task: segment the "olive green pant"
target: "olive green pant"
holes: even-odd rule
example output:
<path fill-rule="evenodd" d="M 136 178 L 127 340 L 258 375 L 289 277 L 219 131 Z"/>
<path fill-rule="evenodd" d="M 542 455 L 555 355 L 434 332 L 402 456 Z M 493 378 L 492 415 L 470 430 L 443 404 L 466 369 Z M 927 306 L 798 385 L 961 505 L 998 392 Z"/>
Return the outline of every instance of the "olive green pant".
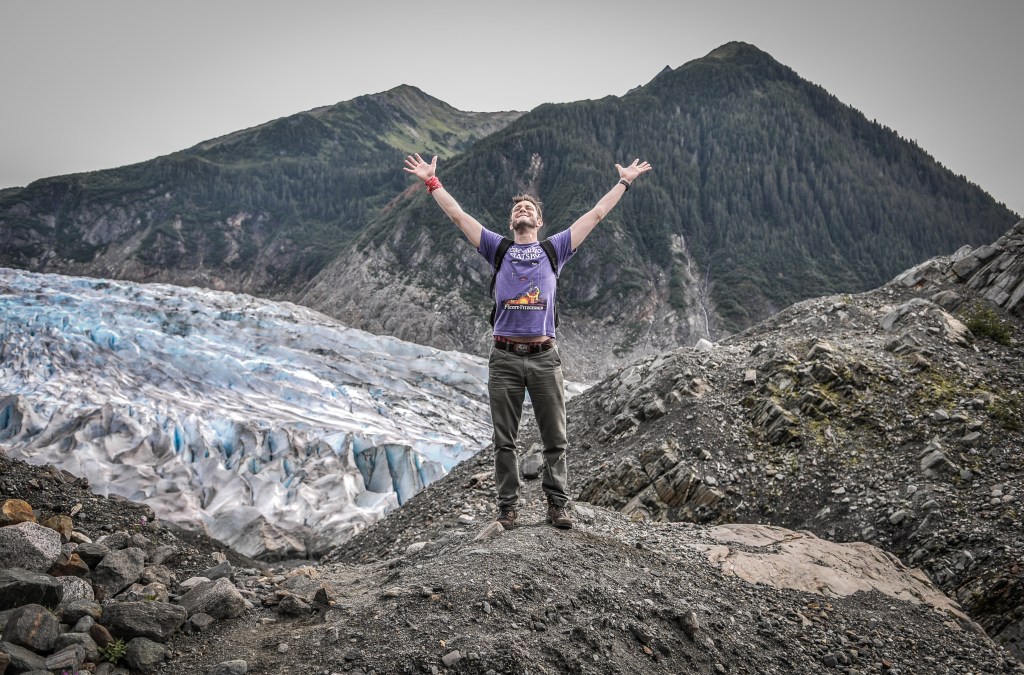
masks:
<path fill-rule="evenodd" d="M 516 507 L 521 487 L 516 443 L 525 395 L 529 392 L 544 448 L 544 465 L 542 486 L 550 503 L 563 507 L 569 502 L 566 490 L 567 470 L 565 455 L 567 449 L 565 399 L 560 357 L 557 348 L 531 355 L 522 356 L 492 348 L 489 360 L 488 388 L 493 429 L 493 440 L 495 451 L 495 479 L 497 490 L 497 503 L 499 507 Z"/>

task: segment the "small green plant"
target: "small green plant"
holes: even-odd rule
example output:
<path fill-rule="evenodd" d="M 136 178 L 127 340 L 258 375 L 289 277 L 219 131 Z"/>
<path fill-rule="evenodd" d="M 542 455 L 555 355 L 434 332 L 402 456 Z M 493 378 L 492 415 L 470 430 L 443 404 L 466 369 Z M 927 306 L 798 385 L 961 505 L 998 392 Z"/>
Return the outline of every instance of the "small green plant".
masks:
<path fill-rule="evenodd" d="M 985 307 L 980 307 L 975 309 L 971 315 L 967 317 L 965 324 L 976 337 L 986 337 L 1004 346 L 1010 344 L 1012 333 L 1007 323 L 999 318 L 992 309 Z"/>
<path fill-rule="evenodd" d="M 1001 397 L 994 402 L 989 407 L 989 414 L 1005 429 L 1011 431 L 1021 431 L 1024 427 L 1024 415 L 1021 410 L 1024 410 L 1024 396 L 1017 394 L 1013 394 L 1006 397 Z"/>
<path fill-rule="evenodd" d="M 116 639 L 105 647 L 99 649 L 99 654 L 104 660 L 116 665 L 118 660 L 126 656 L 127 646 L 123 639 Z"/>

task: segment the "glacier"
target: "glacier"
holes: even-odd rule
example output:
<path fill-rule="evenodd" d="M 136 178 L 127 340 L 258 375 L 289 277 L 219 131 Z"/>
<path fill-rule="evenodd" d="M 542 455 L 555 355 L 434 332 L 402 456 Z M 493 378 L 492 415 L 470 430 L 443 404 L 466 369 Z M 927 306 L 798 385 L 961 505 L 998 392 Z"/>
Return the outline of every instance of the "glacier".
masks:
<path fill-rule="evenodd" d="M 94 490 L 147 503 L 159 518 L 185 526 L 199 528 L 249 556 L 267 558 L 314 556 L 346 540 L 400 505 L 491 441 L 484 359 L 466 354 L 439 350 L 349 328 L 318 312 L 294 304 L 204 289 L 41 274 L 0 268 L 0 448 L 12 457 L 36 464 L 49 463 L 88 479 Z"/>

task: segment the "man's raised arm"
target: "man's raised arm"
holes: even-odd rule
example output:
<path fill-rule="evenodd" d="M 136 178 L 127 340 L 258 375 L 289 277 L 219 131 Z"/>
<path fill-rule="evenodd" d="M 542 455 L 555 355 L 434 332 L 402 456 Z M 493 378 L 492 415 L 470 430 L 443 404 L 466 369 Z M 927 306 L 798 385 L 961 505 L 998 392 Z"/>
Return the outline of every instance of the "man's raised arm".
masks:
<path fill-rule="evenodd" d="M 437 156 L 433 156 L 431 163 L 426 163 L 418 154 L 407 156 L 404 169 L 408 173 L 413 174 L 427 185 L 428 190 L 440 207 L 465 235 L 475 248 L 479 248 L 481 237 L 482 225 L 474 218 L 465 212 L 453 197 L 445 190 L 436 176 Z"/>
<path fill-rule="evenodd" d="M 619 174 L 619 181 L 609 192 L 604 195 L 594 207 L 570 226 L 572 249 L 576 249 L 586 238 L 594 228 L 612 209 L 617 204 L 632 182 L 640 175 L 652 169 L 651 165 L 645 161 L 641 163 L 637 158 L 633 163 L 626 167 L 616 164 L 615 166 Z"/>

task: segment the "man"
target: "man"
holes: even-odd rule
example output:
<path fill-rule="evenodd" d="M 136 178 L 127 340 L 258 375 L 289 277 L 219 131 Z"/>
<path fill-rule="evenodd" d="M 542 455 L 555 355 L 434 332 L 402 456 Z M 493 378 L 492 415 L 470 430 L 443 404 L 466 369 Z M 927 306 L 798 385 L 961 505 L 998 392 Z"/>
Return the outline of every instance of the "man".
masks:
<path fill-rule="evenodd" d="M 495 269 L 493 334 L 494 345 L 489 358 L 488 388 L 493 429 L 498 515 L 497 520 L 506 530 L 515 527 L 520 486 L 516 444 L 525 392 L 529 392 L 544 447 L 545 470 L 542 485 L 548 501 L 547 522 L 563 530 L 573 527 L 567 511 L 566 472 L 566 419 L 561 361 L 555 343 L 555 300 L 557 273 L 600 221 L 610 212 L 637 177 L 653 168 L 638 159 L 626 167 L 615 164 L 620 179 L 596 205 L 564 231 L 550 237 L 550 245 L 538 242 L 538 231 L 544 226 L 540 201 L 529 195 L 514 196 L 509 225 L 514 241 L 495 268 L 495 256 L 504 237 L 486 229 L 474 218 L 465 213 L 453 197 L 444 189 L 436 175 L 437 157 L 427 164 L 418 154 L 406 157 L 404 170 L 422 180 L 439 206 Z M 556 262 L 548 262 L 552 253 Z"/>

